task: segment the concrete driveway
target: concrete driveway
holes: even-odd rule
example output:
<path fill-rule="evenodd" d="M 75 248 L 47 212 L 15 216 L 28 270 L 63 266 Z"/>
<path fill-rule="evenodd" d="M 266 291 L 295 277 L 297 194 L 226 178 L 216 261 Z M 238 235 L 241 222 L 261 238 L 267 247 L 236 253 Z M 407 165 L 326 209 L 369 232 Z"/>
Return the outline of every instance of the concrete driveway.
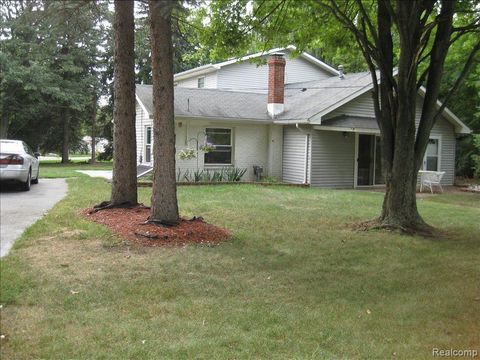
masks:
<path fill-rule="evenodd" d="M 9 185 L 2 184 L 0 192 L 0 257 L 7 255 L 14 242 L 23 232 L 28 227 L 41 218 L 46 211 L 50 209 L 60 200 L 66 195 L 68 187 L 64 179 L 40 179 L 39 184 L 32 185 L 30 191 L 26 192 L 18 190 L 17 188 Z"/>

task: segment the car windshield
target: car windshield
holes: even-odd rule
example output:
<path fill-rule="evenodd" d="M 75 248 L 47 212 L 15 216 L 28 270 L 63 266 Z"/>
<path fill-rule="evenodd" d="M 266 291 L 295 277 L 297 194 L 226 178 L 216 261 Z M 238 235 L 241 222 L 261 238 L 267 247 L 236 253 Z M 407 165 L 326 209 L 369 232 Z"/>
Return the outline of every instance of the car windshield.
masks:
<path fill-rule="evenodd" d="M 0 152 L 3 153 L 23 153 L 23 147 L 21 143 L 9 141 L 1 141 L 0 144 Z"/>

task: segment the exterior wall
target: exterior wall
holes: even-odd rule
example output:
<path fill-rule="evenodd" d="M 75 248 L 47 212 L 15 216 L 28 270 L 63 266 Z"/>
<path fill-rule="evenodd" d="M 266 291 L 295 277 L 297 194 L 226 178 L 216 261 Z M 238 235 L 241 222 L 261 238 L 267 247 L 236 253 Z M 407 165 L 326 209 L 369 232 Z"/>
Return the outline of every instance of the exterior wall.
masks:
<path fill-rule="evenodd" d="M 268 68 L 267 64 L 258 66 L 256 64 L 248 62 L 242 62 L 229 65 L 222 68 L 218 71 L 218 79 L 217 84 L 218 88 L 230 89 L 239 91 L 253 89 L 261 89 L 266 90 L 268 87 Z M 312 64 L 303 58 L 297 57 L 298 58 L 287 59 L 285 70 L 285 83 L 289 83 L 324 79 L 332 76 L 331 74 L 324 71 L 317 66 Z"/>
<path fill-rule="evenodd" d="M 309 160 L 310 158 L 307 143 L 309 134 L 301 131 L 294 127 L 284 127 L 283 136 L 283 159 L 282 178 L 285 183 L 303 183 L 308 182 L 308 176 Z"/>
<path fill-rule="evenodd" d="M 198 78 L 201 77 L 205 76 L 205 79 L 204 88 L 217 88 L 217 72 L 214 72 L 199 76 L 194 75 L 190 78 L 174 82 L 180 87 L 193 88 L 197 88 L 198 86 Z"/>
<path fill-rule="evenodd" d="M 144 152 L 145 134 L 145 126 L 151 126 L 153 122 L 149 117 L 148 112 L 144 111 L 136 100 L 136 155 L 137 163 L 140 163 L 140 158 L 144 163 L 145 156 Z"/>
<path fill-rule="evenodd" d="M 185 148 L 196 148 L 196 142 L 194 139 L 198 139 L 200 143 L 203 143 L 205 128 L 228 128 L 232 130 L 232 166 L 240 168 L 246 168 L 247 171 L 241 180 L 248 181 L 254 181 L 253 165 L 258 165 L 268 168 L 268 125 L 244 124 L 237 124 L 196 120 L 184 120 L 176 119 L 176 143 L 177 155 L 176 162 L 177 168 L 184 172 L 187 170 L 194 171 L 197 169 L 197 158 L 186 160 L 179 160 L 178 153 Z M 207 165 L 204 164 L 204 156 L 201 151 L 198 160 L 198 169 L 212 169 L 221 167 L 223 166 Z M 179 128 L 180 123 L 183 125 Z"/>
<path fill-rule="evenodd" d="M 442 185 L 453 185 L 455 172 L 455 153 L 456 139 L 453 125 L 441 116 L 437 121 L 431 132 L 431 137 L 439 137 L 441 140 L 440 171 L 445 171 L 446 173 L 442 180 Z M 328 115 L 328 118 L 338 116 L 343 114 L 348 115 L 367 117 L 375 118 L 373 103 L 373 100 L 370 93 L 366 93 L 346 104 L 340 107 L 336 110 Z M 417 99 L 416 116 L 416 121 L 417 127 L 419 122 L 423 100 L 419 95 Z"/>
<path fill-rule="evenodd" d="M 347 137 L 343 136 L 342 132 L 326 131 L 320 131 L 316 130 L 312 132 L 311 181 L 311 185 L 315 186 L 337 188 L 354 188 L 355 147 L 355 133 L 348 133 Z"/>
<path fill-rule="evenodd" d="M 268 167 L 269 168 L 265 169 L 268 176 L 280 179 L 282 178 L 282 169 L 283 135 L 283 126 L 279 125 L 269 125 L 268 128 L 268 160 L 267 158 Z"/>
<path fill-rule="evenodd" d="M 183 175 L 186 170 L 193 171 L 197 170 L 197 158 L 186 160 L 180 160 L 177 154 L 184 148 L 196 148 L 196 137 L 202 145 L 206 128 L 227 128 L 232 129 L 232 166 L 247 169 L 242 181 L 254 181 L 253 165 L 259 165 L 264 167 L 264 174 L 268 174 L 271 168 L 274 172 L 273 176 L 281 176 L 281 143 L 278 139 L 281 133 L 281 126 L 224 122 L 214 122 L 196 119 L 175 119 L 175 141 L 177 153 L 176 162 L 177 171 L 181 170 L 180 180 L 183 180 Z M 152 125 L 152 119 L 148 119 L 147 115 L 137 103 L 136 127 L 137 145 L 137 162 L 140 163 L 140 155 L 144 163 L 145 127 Z M 218 168 L 224 166 L 214 166 L 204 165 L 204 157 L 201 151 L 198 160 L 198 169 Z M 276 162 L 272 165 L 268 164 L 270 158 Z M 271 144 L 268 140 L 274 140 Z M 270 127 L 274 127 L 273 131 Z"/>

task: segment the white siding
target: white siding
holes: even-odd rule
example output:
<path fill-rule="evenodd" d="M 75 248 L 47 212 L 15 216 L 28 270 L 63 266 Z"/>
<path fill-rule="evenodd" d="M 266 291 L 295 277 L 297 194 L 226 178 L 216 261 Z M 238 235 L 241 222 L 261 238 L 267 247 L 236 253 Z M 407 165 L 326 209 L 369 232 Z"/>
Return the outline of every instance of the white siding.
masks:
<path fill-rule="evenodd" d="M 248 62 L 242 62 L 229 65 L 222 68 L 218 71 L 218 80 L 217 84 L 218 88 L 237 90 L 260 89 L 268 89 L 268 65 L 264 64 L 259 66 L 257 64 Z M 331 74 L 324 71 L 317 66 L 312 64 L 303 58 L 298 57 L 296 58 L 287 59 L 285 71 L 285 83 L 289 83 L 324 79 L 332 76 Z"/>
<path fill-rule="evenodd" d="M 246 168 L 247 170 L 242 180 L 246 181 L 250 181 L 254 180 L 253 169 L 253 165 L 260 165 L 267 169 L 268 167 L 268 125 L 244 124 L 233 123 L 212 122 L 197 120 L 183 120 L 177 119 L 175 128 L 176 136 L 176 148 L 177 152 L 176 165 L 178 171 L 179 167 L 183 173 L 185 170 L 195 171 L 197 167 L 197 158 L 186 160 L 180 160 L 177 155 L 182 149 L 189 148 L 196 148 L 196 142 L 194 139 L 198 138 L 199 142 L 203 143 L 205 128 L 228 128 L 232 130 L 233 145 L 232 156 L 232 166 L 240 168 Z M 204 166 L 204 156 L 201 151 L 198 160 L 198 165 L 199 169 L 209 169 L 208 165 Z M 209 168 L 218 168 L 222 166 L 212 166 Z"/>
<path fill-rule="evenodd" d="M 350 188 L 354 187 L 355 137 L 353 133 L 349 133 L 347 137 L 343 136 L 342 132 L 324 131 L 313 131 L 312 136 L 311 185 L 323 187 Z"/>
<path fill-rule="evenodd" d="M 188 78 L 183 80 L 175 81 L 179 87 L 193 88 L 197 88 L 198 86 L 198 78 L 204 76 L 205 78 L 204 88 L 217 88 L 217 72 L 213 72 L 200 76 L 193 75 L 191 78 Z"/>
<path fill-rule="evenodd" d="M 145 156 L 144 152 L 145 138 L 145 128 L 147 125 L 151 126 L 153 122 L 149 117 L 147 112 L 143 110 L 139 104 L 136 100 L 136 138 L 137 154 L 136 158 L 138 163 L 140 163 L 140 157 L 144 162 Z"/>
<path fill-rule="evenodd" d="M 442 180 L 442 184 L 447 185 L 453 185 L 454 181 L 455 167 L 455 151 L 456 139 L 453 125 L 442 117 L 440 117 L 437 121 L 431 132 L 431 136 L 441 136 L 441 154 L 440 171 L 445 171 L 446 173 Z M 343 114 L 347 115 L 367 117 L 375 118 L 373 103 L 373 100 L 370 93 L 366 93 L 346 104 L 329 114 L 327 118 L 338 116 Z M 416 121 L 417 127 L 420 118 L 423 100 L 421 96 L 418 96 L 416 110 Z"/>
<path fill-rule="evenodd" d="M 299 183 L 297 184 L 305 183 L 306 167 L 307 166 L 306 162 L 307 158 L 306 154 L 307 144 L 307 134 L 293 127 L 284 127 L 283 138 L 283 162 L 282 177 L 284 182 L 291 183 Z"/>
<path fill-rule="evenodd" d="M 282 179 L 282 169 L 283 135 L 283 126 L 279 125 L 268 125 L 268 168 L 264 170 L 266 170 L 267 175 L 278 179 Z"/>

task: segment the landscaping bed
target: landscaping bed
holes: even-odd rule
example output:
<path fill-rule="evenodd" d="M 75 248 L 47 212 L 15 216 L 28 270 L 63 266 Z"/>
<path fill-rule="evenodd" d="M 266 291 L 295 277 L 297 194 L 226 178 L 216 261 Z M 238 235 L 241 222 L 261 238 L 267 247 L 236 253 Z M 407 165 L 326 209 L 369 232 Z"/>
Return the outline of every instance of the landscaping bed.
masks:
<path fill-rule="evenodd" d="M 144 246 L 163 246 L 167 245 L 182 246 L 191 243 L 210 245 L 215 245 L 224 240 L 227 240 L 230 236 L 229 232 L 225 229 L 207 223 L 200 217 L 194 217 L 190 219 L 182 218 L 177 226 L 162 226 L 146 222 L 150 214 L 150 208 L 138 204 L 138 206 L 130 208 L 115 208 L 92 212 L 92 209 L 85 209 L 81 212 L 84 217 L 92 221 L 105 225 L 115 233 L 137 244 Z"/>

